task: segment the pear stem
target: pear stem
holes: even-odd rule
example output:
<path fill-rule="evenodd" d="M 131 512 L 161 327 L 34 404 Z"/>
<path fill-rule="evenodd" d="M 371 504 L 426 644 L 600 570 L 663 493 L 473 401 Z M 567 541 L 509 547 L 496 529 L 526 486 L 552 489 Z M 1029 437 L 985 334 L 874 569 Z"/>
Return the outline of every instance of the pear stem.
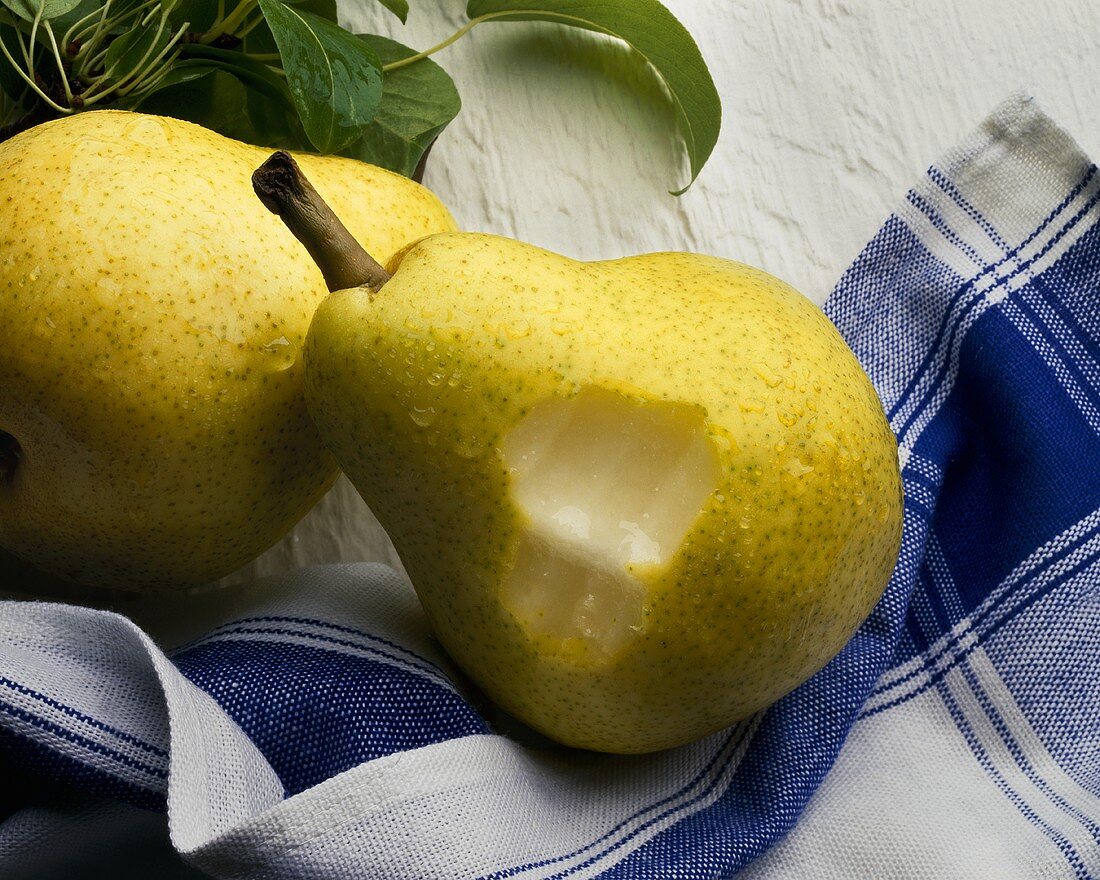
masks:
<path fill-rule="evenodd" d="M 301 171 L 294 159 L 285 151 L 276 151 L 252 174 L 253 190 L 266 207 L 281 218 L 288 228 L 305 247 L 321 270 L 330 291 L 361 287 L 377 291 L 389 280 L 390 275 L 355 239 Z"/>

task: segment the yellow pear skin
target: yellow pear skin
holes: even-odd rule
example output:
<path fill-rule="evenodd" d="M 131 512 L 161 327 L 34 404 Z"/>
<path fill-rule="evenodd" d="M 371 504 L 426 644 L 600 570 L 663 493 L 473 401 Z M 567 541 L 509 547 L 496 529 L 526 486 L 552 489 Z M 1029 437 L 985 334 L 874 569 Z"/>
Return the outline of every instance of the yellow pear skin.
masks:
<path fill-rule="evenodd" d="M 901 537 L 902 499 L 896 444 L 871 383 L 833 326 L 815 306 L 777 278 L 739 263 L 699 255 L 664 253 L 586 264 L 497 236 L 459 233 L 432 236 L 408 248 L 380 292 L 362 288 L 334 292 L 317 310 L 304 350 L 309 407 L 326 443 L 392 537 L 438 637 L 457 662 L 502 708 L 563 744 L 610 752 L 640 753 L 676 746 L 723 728 L 765 707 L 809 677 L 838 652 L 877 601 L 894 567 Z"/>
<path fill-rule="evenodd" d="M 0 144 L 0 432 L 0 546 L 42 570 L 82 584 L 120 589 L 168 589 L 209 582 L 249 561 L 283 535 L 327 489 L 338 470 L 309 420 L 303 396 L 301 347 L 315 307 L 327 293 L 321 274 L 288 231 L 275 223 L 253 194 L 249 175 L 267 151 L 230 140 L 187 122 L 102 110 L 43 124 Z M 455 228 L 448 211 L 425 188 L 387 171 L 347 159 L 300 156 L 300 161 L 361 242 L 380 255 L 390 255 L 420 236 Z"/>

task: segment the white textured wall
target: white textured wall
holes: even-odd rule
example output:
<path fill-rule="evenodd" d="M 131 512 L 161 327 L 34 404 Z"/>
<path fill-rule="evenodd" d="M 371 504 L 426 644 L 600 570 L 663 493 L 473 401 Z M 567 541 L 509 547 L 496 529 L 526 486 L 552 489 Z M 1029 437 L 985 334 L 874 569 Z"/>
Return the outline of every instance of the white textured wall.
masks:
<path fill-rule="evenodd" d="M 487 23 L 436 57 L 457 81 L 465 108 L 433 150 L 425 182 L 450 206 L 462 227 L 514 236 L 579 258 L 606 258 L 651 250 L 690 249 L 754 263 L 788 280 L 819 303 L 917 175 L 1012 89 L 1027 88 L 1095 156 L 1100 156 L 1100 14 L 1089 0 L 665 0 L 699 41 L 722 96 L 725 120 L 717 149 L 695 186 L 678 200 L 666 192 L 685 177 L 669 110 L 646 100 L 659 92 L 640 65 L 620 50 L 596 60 L 580 47 L 596 38 L 550 24 Z M 283 542 L 234 579 L 313 562 L 395 558 L 381 531 L 349 486 L 343 482 Z M 345 23 L 392 36 L 419 49 L 434 44 L 464 22 L 462 0 L 416 0 L 405 28 L 371 0 L 342 0 Z"/>

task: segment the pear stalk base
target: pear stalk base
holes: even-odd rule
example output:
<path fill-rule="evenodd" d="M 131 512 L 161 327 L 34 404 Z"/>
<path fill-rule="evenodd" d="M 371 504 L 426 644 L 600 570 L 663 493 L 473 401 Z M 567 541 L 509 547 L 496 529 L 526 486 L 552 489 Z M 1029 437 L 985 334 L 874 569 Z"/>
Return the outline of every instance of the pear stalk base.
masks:
<path fill-rule="evenodd" d="M 291 155 L 284 151 L 276 151 L 254 173 L 252 179 L 254 190 L 267 209 L 279 216 L 294 235 L 305 247 L 321 270 L 330 291 L 362 287 L 377 291 L 390 279 L 390 275 L 355 239 L 304 175 Z"/>

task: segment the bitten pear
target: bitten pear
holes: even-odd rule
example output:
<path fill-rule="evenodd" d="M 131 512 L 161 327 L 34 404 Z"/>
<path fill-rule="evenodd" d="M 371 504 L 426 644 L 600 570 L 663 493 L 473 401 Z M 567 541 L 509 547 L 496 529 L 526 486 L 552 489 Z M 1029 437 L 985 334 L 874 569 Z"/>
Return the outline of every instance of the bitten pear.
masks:
<path fill-rule="evenodd" d="M 272 222 L 251 191 L 250 173 L 266 151 L 227 139 L 188 122 L 103 110 L 42 124 L 0 145 L 0 546 L 40 569 L 82 585 L 139 590 L 184 587 L 216 579 L 252 559 L 286 532 L 328 487 L 338 470 L 306 413 L 300 350 L 315 308 L 327 292 L 321 274 L 288 232 Z M 455 228 L 448 211 L 424 187 L 386 171 L 348 159 L 301 156 L 301 161 L 362 242 L 379 254 L 391 254 L 418 237 Z"/>
<path fill-rule="evenodd" d="M 462 668 L 505 710 L 563 744 L 616 753 L 648 752 L 685 743 L 744 719 L 804 681 L 839 651 L 878 600 L 895 564 L 901 535 L 902 494 L 895 440 L 869 379 L 823 312 L 782 281 L 742 264 L 694 254 L 662 253 L 594 263 L 581 263 L 513 240 L 485 234 L 439 234 L 414 244 L 366 286 L 336 291 L 319 306 L 304 351 L 309 408 L 325 441 L 392 538 L 439 639 Z"/>

